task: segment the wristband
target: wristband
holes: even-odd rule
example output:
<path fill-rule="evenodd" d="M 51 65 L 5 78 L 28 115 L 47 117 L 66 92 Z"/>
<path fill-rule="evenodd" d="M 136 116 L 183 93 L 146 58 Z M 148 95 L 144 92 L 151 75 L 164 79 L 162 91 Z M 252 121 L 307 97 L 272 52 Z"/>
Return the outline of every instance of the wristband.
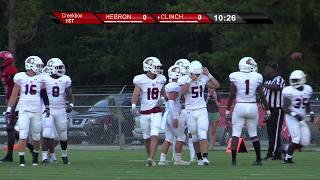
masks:
<path fill-rule="evenodd" d="M 213 77 L 209 72 L 208 77 L 210 79 L 214 78 Z"/>
<path fill-rule="evenodd" d="M 6 113 L 7 112 L 11 112 L 12 108 L 11 107 L 7 107 Z"/>
<path fill-rule="evenodd" d="M 73 107 L 74 106 L 73 103 L 70 103 L 69 106 Z"/>
<path fill-rule="evenodd" d="M 188 78 L 186 83 L 190 84 L 192 80 L 190 77 Z"/>
<path fill-rule="evenodd" d="M 269 109 L 268 111 L 265 112 L 269 115 L 271 114 L 270 110 Z"/>
<path fill-rule="evenodd" d="M 226 115 L 230 115 L 230 111 L 228 110 L 226 110 Z"/>
<path fill-rule="evenodd" d="M 135 109 L 136 108 L 136 104 L 132 104 L 132 109 Z"/>
<path fill-rule="evenodd" d="M 290 112 L 290 116 L 294 116 L 293 117 L 297 115 L 298 114 L 294 112 Z"/>
<path fill-rule="evenodd" d="M 310 110 L 309 115 L 314 115 L 314 113 L 315 112 L 311 111 Z"/>

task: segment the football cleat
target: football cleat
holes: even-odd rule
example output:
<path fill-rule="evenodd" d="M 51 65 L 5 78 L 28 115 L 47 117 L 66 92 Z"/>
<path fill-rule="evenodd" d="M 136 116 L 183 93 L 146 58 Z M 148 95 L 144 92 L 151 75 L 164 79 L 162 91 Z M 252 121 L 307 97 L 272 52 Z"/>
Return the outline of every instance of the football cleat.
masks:
<path fill-rule="evenodd" d="M 63 164 L 70 165 L 72 163 L 69 162 L 68 157 L 62 157 Z"/>
<path fill-rule="evenodd" d="M 34 167 L 40 165 L 37 163 L 33 163 L 32 166 Z"/>
<path fill-rule="evenodd" d="M 48 164 L 48 160 L 47 159 L 43 159 L 45 160 L 42 160 L 42 164 Z"/>
<path fill-rule="evenodd" d="M 208 166 L 210 162 L 207 158 L 203 158 L 202 163 L 203 161 L 203 165 Z"/>
<path fill-rule="evenodd" d="M 198 162 L 198 166 L 203 166 L 204 164 L 202 159 L 199 159 Z"/>
<path fill-rule="evenodd" d="M 169 163 L 166 159 L 166 161 L 159 161 L 158 164 L 160 166 L 165 166 L 169 165 Z"/>
<path fill-rule="evenodd" d="M 6 156 L 4 158 L 0 160 L 0 163 L 7 162 L 13 162 L 13 158 L 12 157 L 10 158 Z"/>
<path fill-rule="evenodd" d="M 25 164 L 19 164 L 20 167 L 25 167 Z"/>
<path fill-rule="evenodd" d="M 185 160 L 182 160 L 178 161 L 174 161 L 173 165 L 182 165 L 180 166 L 190 165 L 191 163 L 192 162 L 184 161 Z"/>
<path fill-rule="evenodd" d="M 255 161 L 251 164 L 254 166 L 262 166 L 263 165 L 261 160 L 257 160 L 259 161 Z"/>
<path fill-rule="evenodd" d="M 150 159 L 148 159 L 147 162 L 147 166 L 150 167 L 156 166 L 156 164 L 154 160 Z"/>
<path fill-rule="evenodd" d="M 234 158 L 232 158 L 232 166 L 236 166 L 236 159 Z"/>
<path fill-rule="evenodd" d="M 294 160 L 293 162 L 292 158 L 288 158 L 283 160 L 285 161 L 282 163 L 287 164 L 294 164 Z"/>

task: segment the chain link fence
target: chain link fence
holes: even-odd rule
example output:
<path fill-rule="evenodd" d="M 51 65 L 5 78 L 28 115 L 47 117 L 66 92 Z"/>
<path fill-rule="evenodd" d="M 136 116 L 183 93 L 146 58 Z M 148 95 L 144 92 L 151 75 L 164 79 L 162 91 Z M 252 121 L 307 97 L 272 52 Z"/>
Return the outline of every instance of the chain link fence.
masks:
<path fill-rule="evenodd" d="M 68 114 L 68 136 L 70 144 L 95 145 L 107 145 L 118 146 L 120 149 L 125 147 L 132 146 L 143 145 L 142 131 L 139 125 L 139 116 L 135 117 L 131 116 L 131 93 L 125 93 L 115 94 L 75 94 L 75 103 L 74 111 Z M 218 124 L 216 142 L 222 146 L 226 145 L 226 142 L 229 137 L 225 122 L 225 106 L 228 93 L 224 92 L 219 92 L 219 96 L 222 104 L 220 111 L 221 116 Z M 312 144 L 320 145 L 320 108 L 319 93 L 315 93 L 312 99 L 312 104 L 318 124 L 309 124 L 312 134 Z M 259 109 L 259 119 L 258 134 L 262 142 L 262 145 L 266 146 L 268 139 L 266 127 L 264 123 L 264 113 L 260 106 Z M 0 143 L 2 144 L 6 143 L 5 120 L 3 116 L 0 116 Z M 288 142 L 290 139 L 288 131 L 284 123 L 282 130 L 281 137 L 283 142 Z M 248 134 L 245 127 L 241 135 L 247 140 L 249 140 Z M 160 132 L 160 145 L 163 141 L 165 137 L 164 132 Z M 2 105 L 0 110 L 5 111 L 6 106 Z M 3 101 L 3 96 L 0 96 L 0 101 Z"/>

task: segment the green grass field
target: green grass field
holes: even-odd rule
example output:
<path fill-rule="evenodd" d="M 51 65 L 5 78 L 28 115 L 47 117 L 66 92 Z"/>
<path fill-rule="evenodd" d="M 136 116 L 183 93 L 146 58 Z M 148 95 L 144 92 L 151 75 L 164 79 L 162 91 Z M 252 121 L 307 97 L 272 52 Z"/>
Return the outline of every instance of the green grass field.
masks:
<path fill-rule="evenodd" d="M 252 151 L 247 154 L 239 154 L 238 163 L 237 167 L 230 166 L 230 156 L 228 156 L 222 151 L 212 151 L 208 154 L 211 162 L 210 166 L 204 167 L 199 167 L 194 164 L 187 166 L 146 167 L 143 160 L 146 159 L 143 151 L 85 151 L 75 150 L 69 152 L 70 159 L 72 164 L 69 166 L 62 165 L 60 159 L 57 164 L 41 165 L 33 168 L 30 161 L 30 154 L 28 154 L 26 168 L 19 167 L 17 163 L 18 157 L 15 157 L 16 162 L 10 163 L 0 164 L 0 180 L 36 180 L 40 179 L 47 180 L 55 180 L 59 179 L 70 180 L 95 180 L 102 179 L 106 180 L 113 179 L 165 179 L 169 180 L 174 179 L 225 179 L 229 180 L 234 179 L 277 179 L 297 180 L 316 179 L 320 179 L 320 154 L 316 152 L 306 152 L 296 153 L 294 159 L 297 164 L 285 165 L 280 161 L 270 161 L 264 162 L 264 165 L 260 167 L 250 166 L 255 157 Z"/>

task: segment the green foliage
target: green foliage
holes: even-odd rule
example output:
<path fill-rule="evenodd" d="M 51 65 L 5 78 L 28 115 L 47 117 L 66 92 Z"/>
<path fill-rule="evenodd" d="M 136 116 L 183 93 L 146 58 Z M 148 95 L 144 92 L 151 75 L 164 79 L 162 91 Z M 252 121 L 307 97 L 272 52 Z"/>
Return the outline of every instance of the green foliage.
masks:
<path fill-rule="evenodd" d="M 228 74 L 236 70 L 239 59 L 244 56 L 253 56 L 257 61 L 261 72 L 266 61 L 275 61 L 279 63 L 284 76 L 288 77 L 291 70 L 299 68 L 309 74 L 308 81 L 314 84 L 319 84 L 320 68 L 319 64 L 320 54 L 320 24 L 320 2 L 316 0 L 305 1 L 297 0 L 286 0 L 282 1 L 276 0 L 265 1 L 243 0 L 198 0 L 192 1 L 152 0 L 130 1 L 123 0 L 97 1 L 74 0 L 66 2 L 62 0 L 52 1 L 17 0 L 17 26 L 18 41 L 17 54 L 19 67 L 23 67 L 23 60 L 30 55 L 38 55 L 46 61 L 52 57 L 59 57 L 63 59 L 67 68 L 67 74 L 72 76 L 74 82 L 79 85 L 92 84 L 131 84 L 134 75 L 142 72 L 142 60 L 149 56 L 156 56 L 161 60 L 166 70 L 176 60 L 180 58 L 198 59 L 204 63 L 222 83 L 227 83 Z M 263 12 L 273 20 L 275 24 L 269 25 L 159 25 L 64 25 L 54 24 L 50 13 L 55 10 L 64 11 L 121 12 Z M 7 31 L 1 27 L 0 32 L 0 48 L 5 50 L 7 41 L 3 37 L 7 37 Z M 299 51 L 303 53 L 303 59 L 299 61 L 294 61 L 290 59 L 291 52 Z M 0 18 L 0 25 L 7 24 L 7 18 Z M 1 15 L 5 17 L 4 7 L 0 7 Z"/>

